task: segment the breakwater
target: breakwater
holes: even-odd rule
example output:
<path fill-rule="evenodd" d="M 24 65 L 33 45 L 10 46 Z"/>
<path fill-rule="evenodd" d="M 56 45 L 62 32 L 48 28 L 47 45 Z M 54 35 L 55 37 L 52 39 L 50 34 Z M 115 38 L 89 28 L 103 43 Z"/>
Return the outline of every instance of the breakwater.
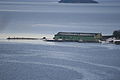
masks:
<path fill-rule="evenodd" d="M 6 39 L 11 40 L 39 40 L 39 38 L 25 38 L 21 37 L 23 38 L 19 37 L 17 37 L 11 38 L 9 37 Z"/>

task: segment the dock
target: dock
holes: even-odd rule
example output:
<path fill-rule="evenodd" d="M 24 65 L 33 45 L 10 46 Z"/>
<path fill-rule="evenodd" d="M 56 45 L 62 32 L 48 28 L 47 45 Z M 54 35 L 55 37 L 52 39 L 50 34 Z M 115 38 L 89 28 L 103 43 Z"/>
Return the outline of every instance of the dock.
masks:
<path fill-rule="evenodd" d="M 17 37 L 11 38 L 9 37 L 6 39 L 11 40 L 40 40 L 37 38 L 25 38 L 21 37 L 23 38 L 19 37 Z"/>

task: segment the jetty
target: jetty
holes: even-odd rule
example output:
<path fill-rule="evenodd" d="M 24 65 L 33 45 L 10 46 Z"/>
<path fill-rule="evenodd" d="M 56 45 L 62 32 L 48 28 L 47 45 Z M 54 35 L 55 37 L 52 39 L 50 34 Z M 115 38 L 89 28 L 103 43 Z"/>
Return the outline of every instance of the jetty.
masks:
<path fill-rule="evenodd" d="M 9 37 L 6 39 L 11 40 L 39 40 L 39 38 L 29 38 L 17 37 L 12 37 L 14 38 Z"/>

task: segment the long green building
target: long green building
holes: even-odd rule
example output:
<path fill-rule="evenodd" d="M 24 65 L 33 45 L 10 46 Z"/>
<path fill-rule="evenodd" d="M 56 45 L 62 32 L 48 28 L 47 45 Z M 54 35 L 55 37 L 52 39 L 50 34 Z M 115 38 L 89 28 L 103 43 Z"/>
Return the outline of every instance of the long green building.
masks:
<path fill-rule="evenodd" d="M 85 33 L 71 32 L 58 32 L 54 37 L 53 39 L 55 40 L 64 41 L 71 41 L 84 42 L 97 42 L 102 39 L 102 34 L 100 33 Z"/>

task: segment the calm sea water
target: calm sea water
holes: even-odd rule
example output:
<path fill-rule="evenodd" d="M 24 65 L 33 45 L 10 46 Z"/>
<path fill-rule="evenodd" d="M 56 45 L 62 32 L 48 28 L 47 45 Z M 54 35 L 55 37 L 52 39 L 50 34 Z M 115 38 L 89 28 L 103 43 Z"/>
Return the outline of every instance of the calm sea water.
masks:
<path fill-rule="evenodd" d="M 98 4 L 61 4 L 54 2 L 47 2 L 43 3 L 39 2 L 0 2 L 0 22 L 1 28 L 0 26 L 1 33 L 26 33 L 49 34 L 54 34 L 60 31 L 83 32 L 100 32 L 104 34 L 112 34 L 113 31 L 119 29 L 120 29 L 120 2 L 108 2 L 106 3 L 102 2 Z"/>
<path fill-rule="evenodd" d="M 68 42 L 47 42 L 39 40 L 32 41 L 32 40 L 26 41 L 28 40 L 8 40 L 0 39 L 0 80 L 120 80 L 120 45 L 109 44 L 103 43 L 105 44 L 95 43 L 82 43 L 72 42 L 74 43 Z M 46 36 L 52 34 L 54 34 L 60 31 L 83 32 L 101 32 L 104 34 L 112 34 L 113 30 L 115 30 L 120 29 L 120 10 L 119 12 L 120 7 L 119 3 L 111 3 L 89 4 L 59 4 L 55 2 L 44 3 L 28 2 L 0 2 L 0 38 L 4 38 L 9 35 L 9 36 L 14 35 L 18 36 L 18 34 L 29 34 L 33 35 L 29 37 L 34 37 L 35 35 L 36 34 L 42 36 L 39 34 L 46 34 Z"/>
<path fill-rule="evenodd" d="M 2 41 L 1 39 L 0 44 L 0 79 L 3 80 L 50 80 L 119 80 L 120 78 L 120 52 L 120 47 L 119 45 L 109 44 L 91 43 L 63 42 L 46 42 L 38 40 L 36 41 L 28 41 L 12 40 L 8 41 L 6 40 Z"/>

